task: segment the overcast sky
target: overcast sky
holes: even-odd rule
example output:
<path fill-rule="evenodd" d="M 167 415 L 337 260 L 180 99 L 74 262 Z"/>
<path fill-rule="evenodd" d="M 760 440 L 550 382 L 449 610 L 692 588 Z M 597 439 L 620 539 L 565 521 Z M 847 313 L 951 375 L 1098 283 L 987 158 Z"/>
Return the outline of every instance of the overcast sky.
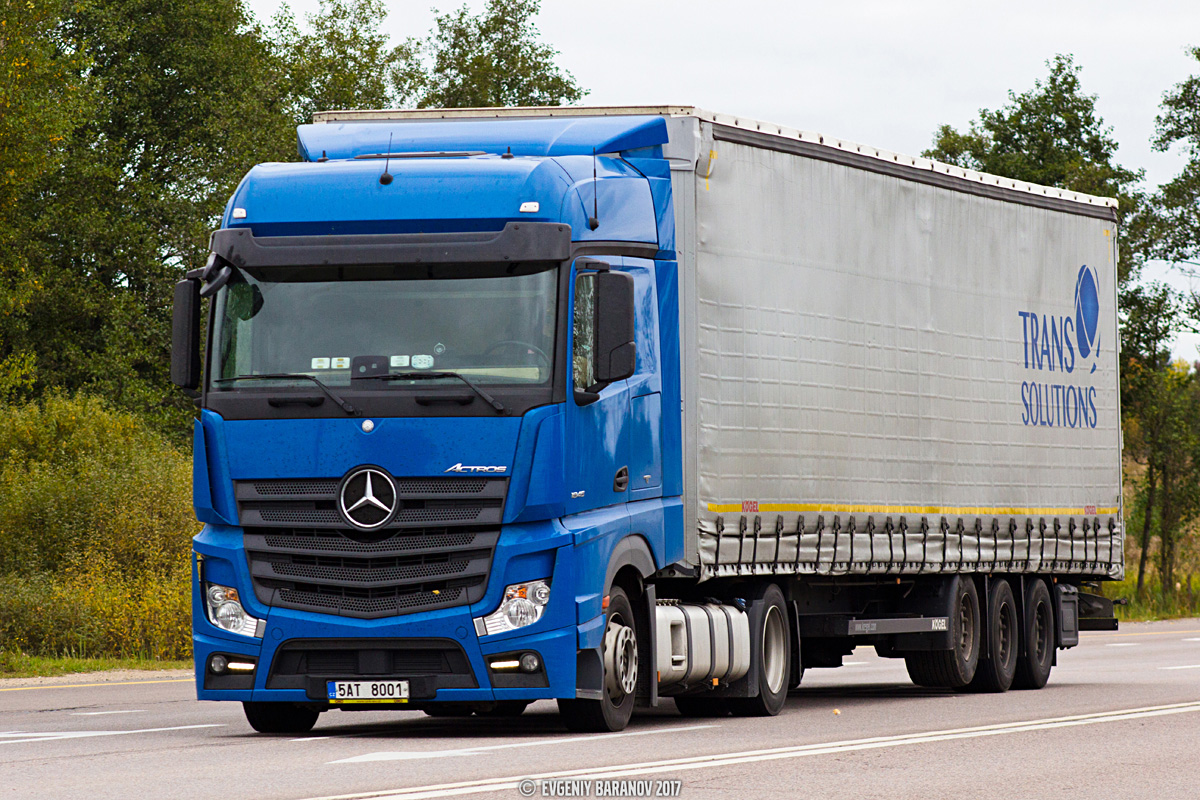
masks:
<path fill-rule="evenodd" d="M 1120 144 L 1118 161 L 1129 168 L 1144 168 L 1150 187 L 1171 179 L 1184 163 L 1180 153 L 1154 153 L 1149 143 L 1162 93 L 1200 68 L 1185 48 L 1200 45 L 1200 0 L 1007 0 L 1003 2 L 932 0 L 805 2 L 634 0 L 544 0 L 537 23 L 545 40 L 560 51 L 559 61 L 589 93 L 584 103 L 604 105 L 682 104 L 774 122 L 912 155 L 929 146 L 934 129 L 944 122 L 963 129 L 983 109 L 1004 105 L 1009 89 L 1022 93 L 1049 72 L 1045 62 L 1058 53 L 1074 54 L 1086 93 L 1099 95 L 1098 110 Z M 430 0 L 390 0 L 386 29 L 395 41 L 428 32 L 434 18 Z M 1176 354 L 1189 360 L 1200 358 L 1200 336 L 1177 342 Z M 247 0 L 253 11 L 265 21 L 281 6 L 280 0 Z M 290 0 L 298 19 L 320 7 L 317 0 Z M 1189 282 L 1152 266 L 1148 277 L 1167 277 L 1183 289 Z M 461 0 L 437 3 L 444 12 L 462 5 Z M 484 7 L 484 0 L 466 3 L 476 13 Z"/>

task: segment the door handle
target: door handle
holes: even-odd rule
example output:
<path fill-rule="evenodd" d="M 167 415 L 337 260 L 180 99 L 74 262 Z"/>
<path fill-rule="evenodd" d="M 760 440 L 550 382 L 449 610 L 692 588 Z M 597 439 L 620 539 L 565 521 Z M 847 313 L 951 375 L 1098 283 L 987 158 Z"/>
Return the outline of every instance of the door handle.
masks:
<path fill-rule="evenodd" d="M 629 483 L 629 471 L 627 467 L 623 466 L 617 472 L 614 478 L 613 487 L 613 491 L 618 493 L 626 491 Z"/>

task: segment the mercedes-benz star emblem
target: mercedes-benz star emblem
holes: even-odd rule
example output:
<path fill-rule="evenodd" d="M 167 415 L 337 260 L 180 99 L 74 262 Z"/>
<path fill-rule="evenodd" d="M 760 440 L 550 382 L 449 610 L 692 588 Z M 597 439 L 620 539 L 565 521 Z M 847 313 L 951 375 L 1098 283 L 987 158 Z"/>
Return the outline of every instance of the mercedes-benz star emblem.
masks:
<path fill-rule="evenodd" d="M 397 504 L 395 486 L 390 476 L 383 470 L 372 467 L 362 467 L 349 474 L 343 481 L 339 496 L 339 504 L 342 514 L 350 523 L 359 528 L 368 530 L 378 528 L 387 523 L 392 517 Z"/>

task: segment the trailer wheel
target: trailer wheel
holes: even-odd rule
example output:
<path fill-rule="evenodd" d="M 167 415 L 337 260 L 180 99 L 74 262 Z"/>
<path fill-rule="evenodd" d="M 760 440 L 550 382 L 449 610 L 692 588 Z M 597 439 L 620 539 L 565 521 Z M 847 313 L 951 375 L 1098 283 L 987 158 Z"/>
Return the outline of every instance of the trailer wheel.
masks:
<path fill-rule="evenodd" d="M 249 723 L 254 730 L 261 733 L 302 733 L 311 731 L 321 712 L 287 703 L 273 702 L 243 702 L 244 713 Z"/>
<path fill-rule="evenodd" d="M 1019 689 L 1039 689 L 1046 685 L 1053 665 L 1055 642 L 1055 619 L 1049 591 L 1044 580 L 1040 578 L 1034 578 L 1027 583 L 1024 600 L 1024 621 L 1021 638 L 1021 653 L 1018 657 L 1013 687 Z"/>
<path fill-rule="evenodd" d="M 569 730 L 579 732 L 613 732 L 625 729 L 632 715 L 639 668 L 637 619 L 627 595 L 621 587 L 614 586 L 610 589 L 602 656 L 604 675 L 604 683 L 601 699 L 558 699 L 558 705 L 563 722 Z"/>
<path fill-rule="evenodd" d="M 759 629 L 752 632 L 752 647 L 759 647 L 757 666 L 759 693 L 756 697 L 729 698 L 728 702 L 731 712 L 736 716 L 775 716 L 782 710 L 786 701 L 791 674 L 790 665 L 791 647 L 787 611 L 783 595 L 777 585 L 771 583 L 762 594 L 761 602 L 763 607 Z"/>
<path fill-rule="evenodd" d="M 679 696 L 674 698 L 675 704 L 681 716 L 692 718 L 712 718 L 729 716 L 730 710 L 727 699 L 702 696 Z"/>
<path fill-rule="evenodd" d="M 1009 582 L 1004 579 L 995 579 L 991 584 L 988 595 L 986 627 L 988 639 L 988 656 L 980 660 L 975 676 L 965 689 L 976 692 L 1003 692 L 1008 690 L 1013 682 L 1017 667 L 1020 633 L 1015 599 Z"/>
<path fill-rule="evenodd" d="M 950 617 L 951 639 L 954 645 L 951 650 L 919 651 L 910 653 L 905 656 L 906 667 L 913 682 L 921 686 L 951 688 L 959 688 L 967 685 L 974 677 L 978 666 L 980 649 L 981 621 L 979 597 L 973 580 L 966 576 L 958 576 L 952 581 L 955 588 Z"/>

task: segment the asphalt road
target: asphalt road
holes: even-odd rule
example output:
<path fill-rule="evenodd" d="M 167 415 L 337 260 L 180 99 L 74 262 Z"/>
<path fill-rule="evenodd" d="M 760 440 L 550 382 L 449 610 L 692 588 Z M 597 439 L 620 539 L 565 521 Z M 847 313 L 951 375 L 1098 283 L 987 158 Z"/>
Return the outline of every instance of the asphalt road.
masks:
<path fill-rule="evenodd" d="M 690 720 L 678 717 L 671 702 L 639 716 L 620 734 L 581 736 L 564 732 L 551 701 L 534 704 L 521 718 L 509 721 L 432 719 L 419 712 L 329 712 L 307 736 L 262 736 L 250 731 L 237 704 L 196 702 L 190 677 L 177 674 L 134 676 L 128 681 L 90 686 L 95 678 L 68 678 L 54 685 L 33 687 L 0 681 L 0 798 L 317 798 L 521 797 L 522 778 L 552 781 L 533 784 L 534 797 L 615 787 L 592 780 L 649 781 L 648 788 L 687 798 L 956 798 L 1196 797 L 1200 786 L 1200 619 L 1126 625 L 1116 634 L 1085 633 L 1080 647 L 1063 652 L 1045 690 L 969 696 L 913 687 L 901 661 L 877 659 L 870 649 L 859 649 L 841 670 L 811 670 L 779 718 Z M 638 796 L 648 785 L 625 784 L 626 796 Z"/>

